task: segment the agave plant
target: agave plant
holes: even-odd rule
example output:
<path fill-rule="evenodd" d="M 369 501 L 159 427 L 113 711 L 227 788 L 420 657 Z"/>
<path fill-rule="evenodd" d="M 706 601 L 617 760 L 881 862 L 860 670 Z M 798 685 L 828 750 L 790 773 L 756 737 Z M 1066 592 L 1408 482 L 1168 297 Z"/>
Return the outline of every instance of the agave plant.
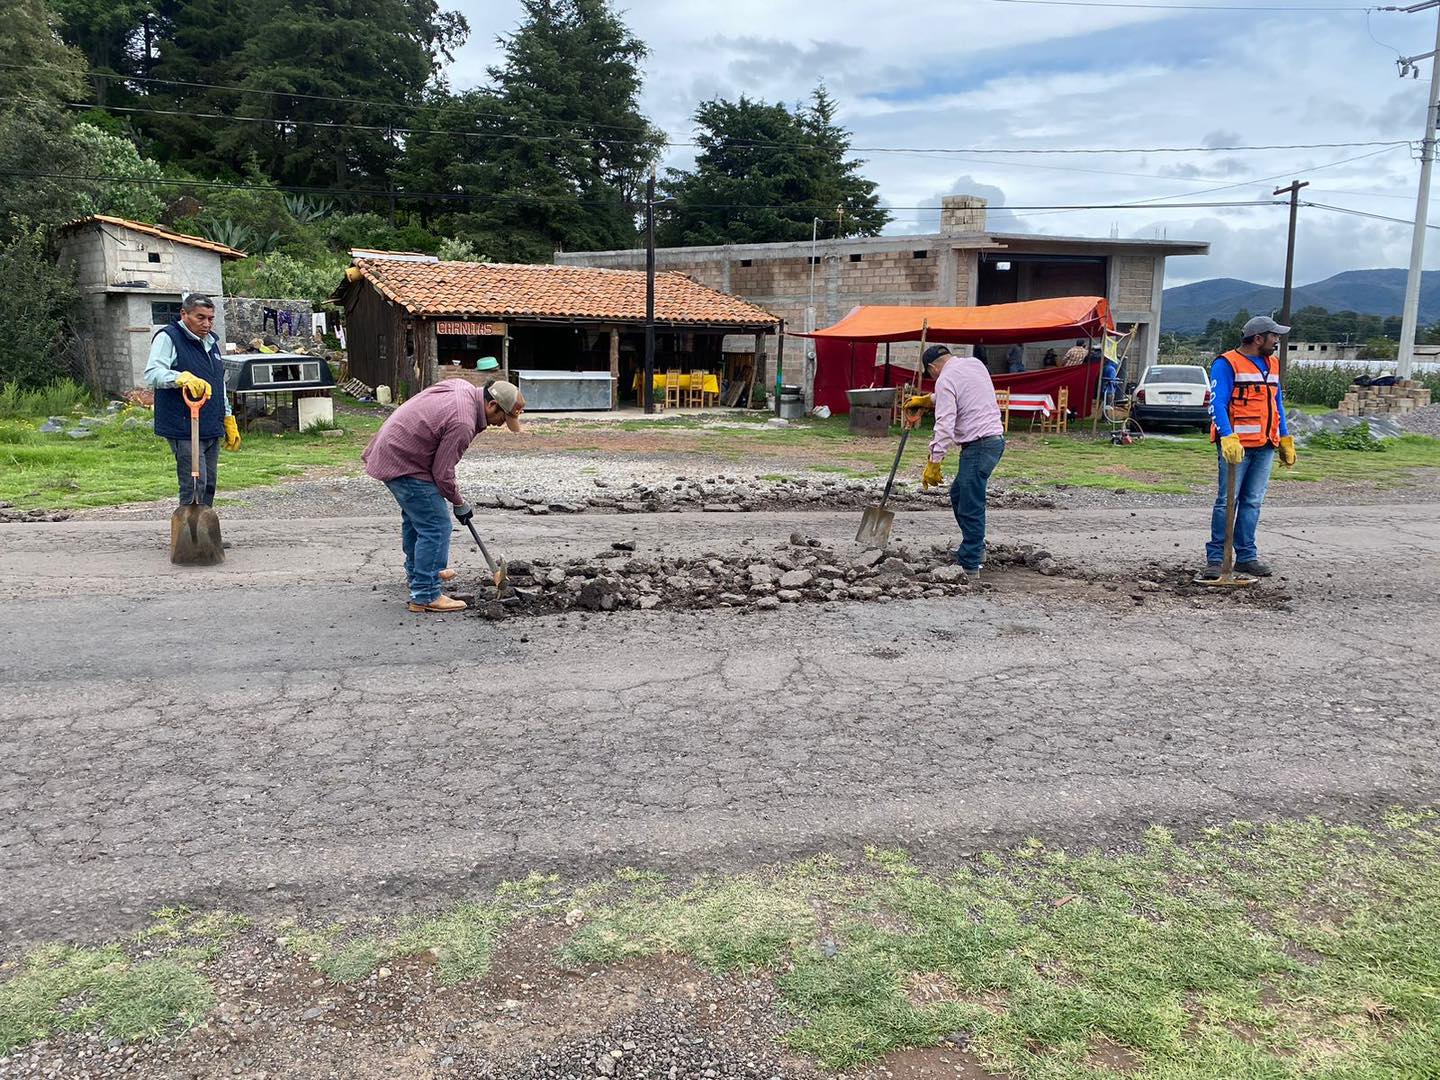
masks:
<path fill-rule="evenodd" d="M 249 229 L 230 220 L 203 219 L 199 224 L 202 235 L 213 242 L 240 250 L 250 251 L 254 248 L 253 235 Z"/>
<path fill-rule="evenodd" d="M 334 208 L 334 203 L 328 199 L 313 200 L 303 195 L 285 195 L 285 204 L 292 217 L 301 225 L 311 224 L 322 219 L 330 214 Z"/>

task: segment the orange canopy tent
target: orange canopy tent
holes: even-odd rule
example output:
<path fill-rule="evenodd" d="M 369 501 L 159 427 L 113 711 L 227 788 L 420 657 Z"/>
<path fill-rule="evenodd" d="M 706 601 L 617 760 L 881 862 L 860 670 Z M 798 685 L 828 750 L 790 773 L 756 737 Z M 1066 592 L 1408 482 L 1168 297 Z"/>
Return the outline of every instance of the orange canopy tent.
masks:
<path fill-rule="evenodd" d="M 927 341 L 981 345 L 1022 343 L 1083 337 L 1098 338 L 1102 332 L 1115 327 L 1105 298 L 1083 295 L 976 307 L 858 306 L 836 324 L 801 336 L 862 342 L 888 342 L 920 340 L 923 328 Z"/>

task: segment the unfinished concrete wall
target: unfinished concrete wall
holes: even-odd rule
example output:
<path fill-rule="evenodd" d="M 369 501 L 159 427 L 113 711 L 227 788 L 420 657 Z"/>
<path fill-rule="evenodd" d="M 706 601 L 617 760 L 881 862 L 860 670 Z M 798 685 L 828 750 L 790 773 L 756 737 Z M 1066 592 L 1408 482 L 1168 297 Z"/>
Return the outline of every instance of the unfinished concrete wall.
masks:
<path fill-rule="evenodd" d="M 81 298 L 72 316 L 78 333 L 94 347 L 103 389 L 116 394 L 143 385 L 143 373 L 154 331 L 171 320 L 184 292 L 206 293 L 217 303 L 215 334 L 224 341 L 224 307 L 220 256 L 214 252 L 98 221 L 63 235 L 59 244 L 59 258 L 75 267 Z"/>
<path fill-rule="evenodd" d="M 313 305 L 309 300 L 224 297 L 226 336 L 224 340 L 246 347 L 253 338 L 271 337 L 283 348 L 290 349 L 314 345 L 312 327 Z"/>

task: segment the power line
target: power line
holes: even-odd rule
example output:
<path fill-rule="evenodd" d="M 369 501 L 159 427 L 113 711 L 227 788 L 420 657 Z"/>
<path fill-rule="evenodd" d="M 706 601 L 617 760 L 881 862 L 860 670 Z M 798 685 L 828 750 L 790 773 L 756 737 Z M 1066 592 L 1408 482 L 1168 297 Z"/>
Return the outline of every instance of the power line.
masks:
<path fill-rule="evenodd" d="M 1359 217 L 1394 223 L 1412 227 L 1416 224 L 1413 219 L 1405 219 L 1358 210 L 1353 208 L 1337 206 L 1323 203 L 1305 201 L 1301 205 Z M 1440 229 L 1440 224 L 1427 223 L 1427 228 L 1434 229 Z"/>
<path fill-rule="evenodd" d="M 389 189 L 351 189 L 293 185 L 265 185 L 168 178 L 145 178 L 9 169 L 0 169 L 0 175 L 105 183 L 120 183 L 242 191 L 277 191 L 338 197 L 454 201 L 475 201 L 574 204 L 612 206 L 613 202 L 596 203 L 562 197 L 458 192 L 417 192 Z M 1152 204 L 1120 203 L 1018 205 L 1003 208 L 1010 211 L 1143 209 L 1254 208 L 1281 204 L 1268 200 L 1247 200 Z M 834 209 L 815 202 L 793 202 L 777 204 L 687 203 L 683 205 L 698 209 L 749 210 Z M 943 209 L 938 206 L 896 206 L 883 209 L 905 211 L 933 211 Z"/>
<path fill-rule="evenodd" d="M 1355 6 L 1275 5 L 1212 5 L 1115 2 L 1108 0 L 993 0 L 991 2 L 1027 5 L 1091 8 L 1137 9 L 1144 10 L 1259 12 L 1265 13 L 1280 12 L 1366 12 L 1375 9 Z"/>
<path fill-rule="evenodd" d="M 1410 146 L 1412 140 L 1371 140 L 1346 142 L 1218 146 L 1022 148 L 850 147 L 851 154 L 893 153 L 945 155 L 1021 155 L 1044 156 L 1100 154 L 1223 153 L 1237 152 Z M 389 135 L 412 134 L 480 138 L 525 139 L 558 142 L 579 140 L 568 136 L 517 134 L 412 127 L 390 124 L 358 124 L 350 122 L 306 120 L 196 112 L 192 110 L 167 110 L 117 106 L 109 106 L 106 111 L 134 114 L 170 116 L 231 122 L 244 122 L 335 130 L 356 130 Z M 737 141 L 726 143 L 728 148 L 771 149 L 813 149 L 810 143 Z M 662 145 L 673 148 L 695 148 L 703 145 L 690 141 L 665 141 Z M 68 107 L 87 111 L 97 107 L 91 102 L 65 102 Z M 609 140 L 613 142 L 640 142 L 636 140 Z"/>

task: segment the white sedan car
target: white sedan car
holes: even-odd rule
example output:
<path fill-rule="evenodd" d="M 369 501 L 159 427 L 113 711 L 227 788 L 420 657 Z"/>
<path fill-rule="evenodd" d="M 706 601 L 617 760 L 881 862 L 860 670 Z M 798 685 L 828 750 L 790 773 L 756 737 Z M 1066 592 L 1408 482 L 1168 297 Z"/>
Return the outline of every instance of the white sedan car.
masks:
<path fill-rule="evenodd" d="M 1204 367 L 1191 365 L 1161 364 L 1148 367 L 1134 392 L 1131 413 L 1141 424 L 1193 427 L 1208 431 L 1210 423 L 1210 406 L 1212 398 L 1208 372 Z"/>

